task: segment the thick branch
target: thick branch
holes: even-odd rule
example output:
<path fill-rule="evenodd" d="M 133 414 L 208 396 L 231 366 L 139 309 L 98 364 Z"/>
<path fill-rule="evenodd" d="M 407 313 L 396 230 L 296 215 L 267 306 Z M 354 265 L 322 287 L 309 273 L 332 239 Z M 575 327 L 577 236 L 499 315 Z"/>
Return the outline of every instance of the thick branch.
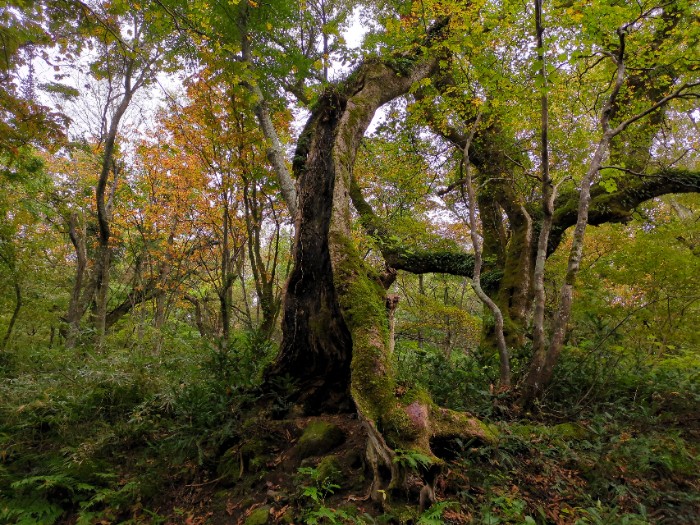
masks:
<path fill-rule="evenodd" d="M 609 193 L 597 183 L 591 189 L 592 198 L 589 211 L 589 224 L 598 225 L 610 222 L 614 223 L 627 222 L 631 219 L 634 209 L 647 200 L 667 194 L 700 192 L 700 172 L 676 169 L 666 169 L 643 178 L 629 181 L 625 184 L 621 183 L 619 190 Z M 564 231 L 576 223 L 578 196 L 577 192 L 568 192 L 561 195 L 557 200 L 554 222 L 548 250 L 550 254 L 557 248 L 561 241 Z"/>
<path fill-rule="evenodd" d="M 414 274 L 437 273 L 444 273 L 472 278 L 474 267 L 474 255 L 466 252 L 458 247 L 429 249 L 397 243 L 392 237 L 391 232 L 387 227 L 386 221 L 376 215 L 372 207 L 364 198 L 355 179 L 351 180 L 350 195 L 353 205 L 359 214 L 361 222 L 367 234 L 378 240 L 381 252 L 388 266 L 397 270 L 403 270 Z"/>
<path fill-rule="evenodd" d="M 110 329 L 113 325 L 137 306 L 150 300 L 154 299 L 157 294 L 157 281 L 153 279 L 144 284 L 141 288 L 133 290 L 120 304 L 106 314 L 105 329 Z"/>

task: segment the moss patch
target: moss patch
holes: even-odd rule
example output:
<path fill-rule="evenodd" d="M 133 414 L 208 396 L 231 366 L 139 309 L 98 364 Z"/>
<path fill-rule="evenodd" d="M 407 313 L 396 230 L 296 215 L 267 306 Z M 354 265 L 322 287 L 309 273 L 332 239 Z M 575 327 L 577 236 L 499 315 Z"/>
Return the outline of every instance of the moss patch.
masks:
<path fill-rule="evenodd" d="M 591 438 L 591 431 L 578 423 L 566 422 L 568 423 L 562 423 L 551 427 L 550 431 L 553 436 L 559 437 L 565 440 L 583 440 Z"/>
<path fill-rule="evenodd" d="M 302 459 L 316 455 L 321 455 L 344 443 L 346 437 L 344 431 L 333 423 L 322 421 L 313 421 L 307 425 L 297 445 L 295 455 L 297 459 Z"/>
<path fill-rule="evenodd" d="M 323 458 L 319 463 L 317 467 L 318 475 L 318 479 L 322 480 L 326 480 L 330 483 L 338 485 L 342 487 L 344 479 L 340 462 L 337 456 L 331 455 Z"/>
<path fill-rule="evenodd" d="M 270 514 L 270 507 L 265 506 L 256 509 L 245 519 L 244 525 L 264 525 L 269 522 Z"/>

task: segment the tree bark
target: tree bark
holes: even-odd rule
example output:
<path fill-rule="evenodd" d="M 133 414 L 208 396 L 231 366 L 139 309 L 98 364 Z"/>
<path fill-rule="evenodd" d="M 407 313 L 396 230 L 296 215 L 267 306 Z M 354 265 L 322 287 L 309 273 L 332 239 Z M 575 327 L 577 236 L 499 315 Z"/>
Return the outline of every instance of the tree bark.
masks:
<path fill-rule="evenodd" d="M 368 455 L 375 471 L 374 497 L 402 488 L 405 471 L 395 460 L 395 448 L 419 451 L 440 462 L 431 452 L 431 439 L 465 434 L 489 442 L 493 436 L 486 427 L 465 415 L 439 409 L 427 400 L 404 404 L 395 394 L 395 377 L 390 357 L 389 328 L 385 291 L 380 276 L 365 264 L 356 249 L 351 236 L 350 196 L 353 164 L 362 137 L 374 114 L 381 105 L 407 92 L 413 83 L 430 74 L 436 65 L 436 60 L 416 57 L 410 66 L 398 71 L 381 61 L 369 61 L 360 66 L 344 85 L 325 91 L 300 137 L 295 158 L 295 169 L 299 182 L 294 261 L 295 265 L 287 285 L 283 322 L 283 341 L 280 355 L 266 376 L 269 384 L 276 377 L 288 374 L 296 378 L 296 401 L 304 406 L 307 413 L 346 410 L 355 407 L 369 434 Z"/>

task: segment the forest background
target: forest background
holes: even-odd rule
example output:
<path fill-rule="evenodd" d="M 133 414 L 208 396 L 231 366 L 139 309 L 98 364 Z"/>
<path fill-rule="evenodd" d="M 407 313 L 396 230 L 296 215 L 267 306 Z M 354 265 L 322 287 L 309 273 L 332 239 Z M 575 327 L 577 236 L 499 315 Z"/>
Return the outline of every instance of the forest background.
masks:
<path fill-rule="evenodd" d="M 700 264 L 699 160 L 700 11 L 693 2 L 441 1 L 351 3 L 340 0 L 237 2 L 14 0 L 0 3 L 0 278 L 0 521 L 11 523 L 695 523 L 700 515 L 698 471 Z M 367 30 L 360 45 L 347 45 L 347 30 L 358 22 Z"/>

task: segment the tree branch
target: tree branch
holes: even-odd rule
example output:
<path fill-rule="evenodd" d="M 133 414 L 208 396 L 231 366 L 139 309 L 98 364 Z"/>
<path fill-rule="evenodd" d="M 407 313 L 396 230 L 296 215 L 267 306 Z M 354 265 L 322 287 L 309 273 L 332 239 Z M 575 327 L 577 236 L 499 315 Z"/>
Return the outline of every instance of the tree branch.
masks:
<path fill-rule="evenodd" d="M 656 173 L 622 183 L 617 191 L 609 193 L 597 183 L 591 189 L 592 198 L 589 213 L 589 224 L 598 225 L 609 222 L 616 223 L 629 221 L 635 208 L 644 202 L 653 198 L 672 193 L 691 193 L 700 192 L 700 172 L 678 169 L 665 169 Z M 564 231 L 576 223 L 576 207 L 579 195 L 575 192 L 568 192 L 561 195 L 557 200 L 553 229 L 549 244 L 548 253 L 552 253 L 561 242 Z"/>

